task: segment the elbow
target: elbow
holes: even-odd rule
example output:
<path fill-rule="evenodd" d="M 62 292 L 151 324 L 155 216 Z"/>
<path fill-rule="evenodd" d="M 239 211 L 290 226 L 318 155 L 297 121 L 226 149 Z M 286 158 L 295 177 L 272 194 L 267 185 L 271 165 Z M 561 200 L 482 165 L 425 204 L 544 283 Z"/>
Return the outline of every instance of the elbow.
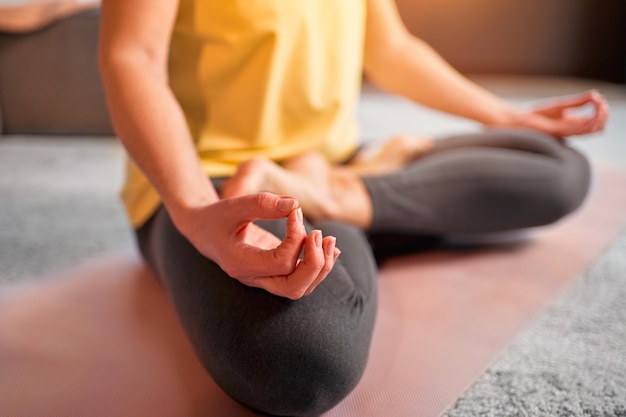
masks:
<path fill-rule="evenodd" d="M 98 51 L 97 58 L 97 63 L 100 76 L 104 84 L 108 84 L 107 83 L 110 77 L 111 71 L 112 66 L 113 68 L 113 62 L 111 52 L 101 47 L 100 47 Z"/>
<path fill-rule="evenodd" d="M 384 44 L 373 45 L 366 47 L 364 57 L 364 73 L 367 80 L 378 87 L 389 92 L 394 92 L 394 85 L 397 81 L 398 72 L 402 63 L 402 57 L 407 53 L 407 49 L 410 45 L 411 35 L 407 33 L 400 33 L 389 39 Z"/>
<path fill-rule="evenodd" d="M 140 48 L 123 48 L 112 46 L 101 46 L 98 51 L 97 59 L 99 72 L 105 88 L 109 85 L 114 84 L 116 80 L 121 80 L 130 77 L 134 74 L 143 74 L 142 76 L 154 77 L 160 81 L 167 82 L 167 74 L 166 63 L 158 61 Z"/>
<path fill-rule="evenodd" d="M 97 60 L 98 68 L 105 90 L 112 84 L 119 74 L 129 73 L 125 69 L 129 64 L 129 60 L 124 58 L 124 54 L 117 51 L 113 48 L 109 47 L 100 47 L 98 51 Z"/>

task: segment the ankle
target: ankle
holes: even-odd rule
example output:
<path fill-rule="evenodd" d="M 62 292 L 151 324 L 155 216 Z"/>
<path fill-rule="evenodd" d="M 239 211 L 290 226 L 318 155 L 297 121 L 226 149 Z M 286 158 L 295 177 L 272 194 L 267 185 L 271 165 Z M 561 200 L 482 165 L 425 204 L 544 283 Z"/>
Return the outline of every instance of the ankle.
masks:
<path fill-rule="evenodd" d="M 370 195 L 365 185 L 360 177 L 354 173 L 349 171 L 345 171 L 336 175 L 332 182 L 331 194 L 332 203 L 328 205 L 328 210 L 332 219 L 352 224 L 366 230 L 371 224 L 373 216 L 373 207 Z"/>

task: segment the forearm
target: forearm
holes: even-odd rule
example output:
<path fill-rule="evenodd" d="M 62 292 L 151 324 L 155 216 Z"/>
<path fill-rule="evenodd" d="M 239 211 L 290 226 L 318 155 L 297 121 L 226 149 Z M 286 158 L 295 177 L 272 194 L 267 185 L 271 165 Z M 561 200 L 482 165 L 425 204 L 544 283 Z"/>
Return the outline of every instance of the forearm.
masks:
<path fill-rule="evenodd" d="M 466 78 L 454 69 L 435 51 L 426 43 L 412 35 L 404 26 L 394 0 L 368 0 L 368 8 L 364 54 L 364 72 L 372 82 L 385 90 L 405 97 L 428 107 L 490 125 L 508 125 L 512 123 L 516 112 L 506 103 Z"/>
<path fill-rule="evenodd" d="M 181 211 L 218 200 L 217 194 L 201 167 L 182 111 L 166 82 L 165 77 L 158 73 L 150 70 L 150 66 L 141 61 L 141 56 L 105 56 L 101 61 L 101 70 L 111 117 L 117 134 L 131 157 L 156 189 L 171 213 Z"/>
<path fill-rule="evenodd" d="M 217 194 L 201 167 L 181 109 L 168 85 L 167 64 L 170 40 L 178 7 L 178 0 L 103 0 L 101 10 L 101 27 L 98 57 L 109 110 L 117 134 L 132 158 L 158 192 L 173 218 L 183 218 L 188 209 L 218 200 Z"/>
<path fill-rule="evenodd" d="M 424 42 L 407 33 L 399 39 L 393 48 L 386 48 L 366 66 L 366 74 L 374 84 L 385 90 L 405 97 L 428 107 L 448 113 L 467 118 L 489 125 L 510 125 L 515 117 L 515 111 L 510 105 L 468 79 L 451 67 L 440 55 Z"/>

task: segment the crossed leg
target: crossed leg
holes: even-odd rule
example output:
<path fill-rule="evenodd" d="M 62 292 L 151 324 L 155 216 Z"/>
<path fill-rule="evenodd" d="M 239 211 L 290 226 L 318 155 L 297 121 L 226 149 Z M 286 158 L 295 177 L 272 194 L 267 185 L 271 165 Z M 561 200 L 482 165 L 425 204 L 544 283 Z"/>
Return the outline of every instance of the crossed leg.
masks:
<path fill-rule="evenodd" d="M 393 141 L 369 165 L 362 161 L 356 166 L 332 166 L 319 154 L 311 153 L 300 156 L 280 166 L 269 160 L 255 159 L 243 164 L 235 176 L 224 184 L 223 193 L 225 197 L 263 191 L 291 195 L 299 199 L 305 215 L 312 220 L 332 219 L 349 223 L 366 230 L 389 232 L 411 232 L 417 234 L 442 234 L 495 232 L 539 226 L 554 222 L 577 208 L 583 201 L 589 185 L 589 165 L 583 156 L 562 142 L 542 133 L 524 130 L 494 130 L 475 134 L 451 136 L 439 139 L 430 147 L 424 146 L 420 152 L 410 153 L 407 148 L 418 148 L 419 139 L 414 143 Z"/>
<path fill-rule="evenodd" d="M 450 137 L 439 140 L 431 151 L 405 164 L 400 158 L 376 165 L 376 175 L 365 175 L 363 169 L 331 166 L 317 155 L 304 155 L 281 167 L 267 161 L 255 160 L 243 165 L 237 175 L 225 184 L 224 193 L 248 193 L 266 191 L 297 196 L 310 220 L 316 214 L 320 216 L 311 226 L 337 237 L 342 254 L 331 274 L 312 294 L 296 302 L 274 296 L 259 289 L 248 287 L 229 277 L 213 262 L 203 257 L 175 228 L 165 209 L 161 209 L 137 233 L 142 253 L 164 284 L 200 360 L 219 385 L 235 399 L 256 410 L 277 415 L 318 415 L 335 405 L 351 391 L 362 375 L 366 363 L 376 310 L 376 269 L 367 237 L 359 228 L 332 219 L 331 214 L 358 226 L 359 205 L 367 205 L 371 217 L 363 227 L 372 232 L 382 231 L 438 234 L 503 230 L 540 225 L 557 220 L 581 204 L 589 186 L 589 165 L 580 154 L 550 137 L 532 132 L 495 131 L 482 134 Z M 285 233 L 283 223 L 264 223 L 263 227 L 280 237 Z M 354 207 L 356 215 L 345 207 Z"/>
<path fill-rule="evenodd" d="M 312 220 L 324 220 L 329 219 L 346 222 L 364 229 L 369 227 L 372 217 L 372 210 L 370 197 L 360 177 L 366 175 L 381 175 L 397 171 L 431 150 L 434 143 L 432 139 L 399 135 L 392 138 L 381 146 L 373 149 L 364 148 L 346 165 L 332 165 L 319 153 L 311 152 L 300 155 L 288 161 L 282 166 L 266 158 L 255 158 L 241 164 L 236 174 L 222 185 L 222 196 L 225 198 L 266 191 L 298 198 L 306 217 Z"/>

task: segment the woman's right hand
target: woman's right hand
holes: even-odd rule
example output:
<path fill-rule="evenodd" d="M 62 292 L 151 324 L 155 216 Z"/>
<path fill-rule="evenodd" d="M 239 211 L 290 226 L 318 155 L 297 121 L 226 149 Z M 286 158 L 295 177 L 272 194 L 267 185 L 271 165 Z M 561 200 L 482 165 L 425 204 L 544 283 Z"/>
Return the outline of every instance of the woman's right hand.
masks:
<path fill-rule="evenodd" d="M 267 193 L 262 193 L 221 200 L 178 213 L 171 213 L 176 226 L 203 255 L 216 262 L 227 274 L 248 286 L 261 288 L 273 294 L 295 300 L 311 293 L 326 277 L 333 267 L 340 252 L 335 246 L 336 240 L 334 236 L 322 237 L 321 231 L 315 229 L 307 236 L 303 223 L 302 212 L 297 201 L 293 198 Z M 254 224 L 255 219 L 273 220 L 287 217 L 286 235 L 282 242 L 278 237 Z M 303 258 L 299 259 L 303 245 L 305 250 Z"/>
<path fill-rule="evenodd" d="M 172 32 L 178 9 L 178 0 L 171 0 L 155 2 L 151 0 L 107 0 L 102 2 L 99 60 L 110 112 L 117 134 L 134 161 L 154 186 L 164 202 L 176 226 L 202 254 L 218 263 L 223 270 L 246 285 L 262 288 L 276 295 L 296 299 L 308 294 L 325 278 L 334 265 L 337 255 L 334 236 L 323 238 L 318 230 L 306 236 L 297 200 L 269 194 L 262 194 L 219 200 L 201 165 L 181 107 L 170 90 L 167 74 L 167 60 Z M 287 217 L 287 235 L 283 241 L 252 223 L 256 219 L 278 219 Z M 303 259 L 298 259 L 303 245 L 305 249 Z"/>

